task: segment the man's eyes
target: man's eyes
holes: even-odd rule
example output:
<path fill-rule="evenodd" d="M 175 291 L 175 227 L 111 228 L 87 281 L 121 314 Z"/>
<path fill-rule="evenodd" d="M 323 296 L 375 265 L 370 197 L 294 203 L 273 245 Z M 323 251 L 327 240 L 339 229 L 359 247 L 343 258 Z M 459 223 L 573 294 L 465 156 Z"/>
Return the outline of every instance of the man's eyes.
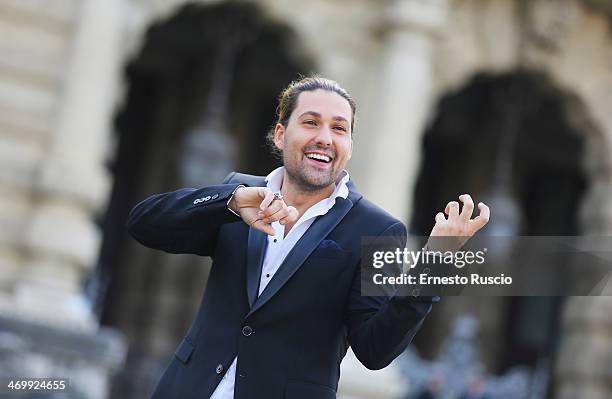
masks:
<path fill-rule="evenodd" d="M 313 126 L 317 126 L 318 124 L 319 123 L 313 120 L 304 120 L 303 123 L 306 124 Z M 336 130 L 339 130 L 343 132 L 347 132 L 347 130 L 344 126 L 340 125 L 336 125 L 332 127 Z"/>

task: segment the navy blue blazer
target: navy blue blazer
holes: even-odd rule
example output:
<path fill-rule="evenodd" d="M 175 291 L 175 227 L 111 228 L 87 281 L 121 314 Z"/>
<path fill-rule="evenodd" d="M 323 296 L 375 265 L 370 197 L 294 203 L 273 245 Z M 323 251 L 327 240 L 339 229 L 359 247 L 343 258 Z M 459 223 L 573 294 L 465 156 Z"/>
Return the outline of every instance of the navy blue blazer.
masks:
<path fill-rule="evenodd" d="M 362 296 L 360 290 L 360 245 L 362 236 L 395 236 L 404 246 L 407 234 L 405 225 L 361 196 L 350 181 L 348 199 L 339 198 L 326 215 L 318 217 L 288 255 L 261 295 L 257 296 L 267 235 L 250 228 L 227 209 L 226 204 L 237 185 L 266 186 L 263 177 L 231 173 L 224 184 L 195 189 L 183 189 L 150 197 L 134 207 L 128 217 L 128 230 L 137 241 L 149 247 L 172 253 L 187 253 L 213 257 L 213 265 L 196 317 L 154 390 L 152 398 L 209 398 L 234 358 L 238 357 L 234 397 L 240 399 L 335 399 L 340 372 L 340 364 L 350 344 L 358 360 L 369 369 L 383 369 L 405 349 L 431 309 L 431 300 L 397 296 L 390 298 Z"/>

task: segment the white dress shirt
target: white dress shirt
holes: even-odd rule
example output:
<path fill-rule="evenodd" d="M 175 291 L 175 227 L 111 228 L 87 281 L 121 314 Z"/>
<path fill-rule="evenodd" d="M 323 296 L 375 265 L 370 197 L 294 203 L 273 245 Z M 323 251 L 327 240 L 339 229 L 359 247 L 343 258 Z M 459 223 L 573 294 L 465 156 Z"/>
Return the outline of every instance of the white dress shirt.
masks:
<path fill-rule="evenodd" d="M 339 175 L 336 181 L 336 187 L 333 193 L 327 198 L 323 199 L 304 212 L 285 237 L 284 232 L 285 227 L 276 221 L 272 225 L 276 233 L 274 236 L 268 236 L 267 247 L 263 263 L 258 295 L 260 295 L 281 265 L 287 255 L 315 220 L 317 216 L 325 215 L 334 205 L 336 198 L 340 197 L 346 199 L 349 192 L 347 185 L 349 174 L 344 169 Z M 209 399 L 233 399 L 237 359 L 236 357 Z M 266 178 L 267 187 L 276 193 L 281 191 L 284 174 L 284 167 L 279 167 L 270 173 Z"/>

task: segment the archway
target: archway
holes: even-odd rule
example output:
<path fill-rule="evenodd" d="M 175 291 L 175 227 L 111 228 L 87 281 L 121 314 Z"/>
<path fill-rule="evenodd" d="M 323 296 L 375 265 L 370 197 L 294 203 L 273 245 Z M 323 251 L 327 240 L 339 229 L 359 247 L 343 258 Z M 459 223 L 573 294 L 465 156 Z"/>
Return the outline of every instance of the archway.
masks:
<path fill-rule="evenodd" d="M 102 221 L 104 237 L 96 278 L 102 323 L 117 328 L 126 335 L 130 346 L 127 366 L 115 385 L 114 394 L 119 397 L 142 397 L 147 395 L 191 321 L 202 294 L 209 269 L 208 261 L 194 255 L 171 256 L 143 248 L 128 237 L 124 228 L 127 214 L 132 206 L 151 194 L 183 187 L 218 183 L 231 169 L 260 174 L 268 173 L 277 163 L 266 148 L 265 133 L 273 125 L 277 94 L 299 74 L 310 72 L 310 64 L 296 51 L 299 47 L 289 28 L 266 17 L 255 4 L 230 2 L 215 5 L 185 5 L 167 20 L 158 22 L 148 29 L 142 49 L 125 69 L 129 86 L 124 106 L 116 117 L 117 143 L 116 156 L 110 167 L 114 177 L 114 185 L 107 213 Z"/>
<path fill-rule="evenodd" d="M 471 193 L 476 201 L 489 201 L 494 213 L 488 230 L 502 234 L 559 236 L 579 234 L 579 210 L 589 181 L 584 166 L 586 135 L 592 128 L 581 122 L 590 120 L 582 104 L 575 96 L 560 89 L 545 75 L 534 71 L 518 70 L 509 73 L 497 74 L 482 73 L 475 76 L 463 87 L 442 97 L 438 104 L 437 112 L 423 139 L 423 159 L 414 196 L 415 200 L 410 227 L 413 234 L 427 235 L 435 223 L 432 216 L 450 200 L 465 192 Z M 518 364 L 535 365 L 543 361 L 551 364 L 556 353 L 562 301 L 558 298 L 541 297 L 485 298 L 450 297 L 443 300 L 421 334 L 417 336 L 417 346 L 428 356 L 433 356 L 454 315 L 464 312 L 475 313 L 482 323 L 482 355 L 490 370 L 499 372 Z"/>

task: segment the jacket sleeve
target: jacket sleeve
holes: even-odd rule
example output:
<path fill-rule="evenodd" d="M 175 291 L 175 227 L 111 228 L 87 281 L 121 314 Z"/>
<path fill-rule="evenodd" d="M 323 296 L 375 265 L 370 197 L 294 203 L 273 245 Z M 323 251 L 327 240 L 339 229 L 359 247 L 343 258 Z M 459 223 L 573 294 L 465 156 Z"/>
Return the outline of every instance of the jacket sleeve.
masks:
<path fill-rule="evenodd" d="M 172 192 L 154 195 L 139 203 L 130 211 L 127 222 L 127 231 L 140 243 L 148 247 L 174 253 L 195 254 L 209 256 L 213 254 L 220 226 L 225 223 L 240 221 L 241 219 L 228 210 L 227 203 L 236 188 L 240 184 L 221 184 L 198 189 L 186 188 Z"/>
<path fill-rule="evenodd" d="M 404 351 L 422 324 L 427 314 L 432 310 L 432 298 L 428 297 L 421 299 L 408 296 L 394 295 L 367 296 L 362 294 L 361 287 L 361 274 L 362 266 L 358 265 L 353 282 L 345 315 L 349 342 L 356 356 L 365 367 L 372 370 L 379 370 L 390 364 L 398 355 Z M 403 223 L 397 222 L 382 233 L 379 237 L 385 241 L 384 245 L 402 248 L 406 245 L 407 232 Z"/>

